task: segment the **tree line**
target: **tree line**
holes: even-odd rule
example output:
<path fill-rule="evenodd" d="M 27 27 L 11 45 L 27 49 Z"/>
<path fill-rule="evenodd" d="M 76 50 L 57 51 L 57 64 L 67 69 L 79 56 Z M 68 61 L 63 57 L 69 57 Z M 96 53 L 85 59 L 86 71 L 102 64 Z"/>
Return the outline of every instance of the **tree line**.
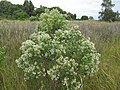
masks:
<path fill-rule="evenodd" d="M 76 14 L 73 14 L 69 12 L 67 12 L 63 10 L 59 7 L 53 7 L 49 8 L 45 6 L 40 5 L 40 7 L 36 8 L 33 4 L 31 0 L 25 0 L 23 4 L 24 5 L 17 4 L 13 4 L 10 2 L 6 0 L 1 0 L 0 3 L 0 19 L 8 19 L 17 20 L 15 19 L 19 20 L 23 20 L 27 19 L 34 20 L 39 20 L 39 16 L 43 13 L 44 13 L 46 9 L 50 10 L 54 9 L 58 9 L 58 10 L 61 14 L 65 14 L 64 15 L 67 20 L 77 20 L 76 16 Z M 99 19 L 99 20 L 108 21 L 116 21 L 120 20 L 120 13 L 118 11 L 116 12 L 113 11 L 112 8 L 113 7 L 116 5 L 111 3 L 113 2 L 110 0 L 103 0 L 103 1 L 102 5 L 101 3 L 102 9 L 99 13 L 100 14 Z M 79 19 L 78 20 L 92 20 L 95 19 L 91 16 L 89 17 L 85 15 L 84 15 Z"/>
<path fill-rule="evenodd" d="M 27 1 L 29 0 L 25 0 L 23 4 L 24 5 L 17 4 L 13 4 L 10 2 L 6 0 L 2 0 L 1 2 L 0 0 L 0 18 L 3 19 L 3 18 L 8 19 L 18 19 L 22 20 L 25 19 L 29 19 L 31 16 L 31 20 L 33 17 L 35 20 L 35 16 L 36 18 L 38 17 L 43 13 L 44 13 L 46 9 L 52 10 L 53 9 L 58 9 L 60 13 L 64 14 L 66 18 L 66 19 L 71 20 L 71 19 L 75 20 L 76 18 L 76 14 L 73 14 L 69 12 L 63 11 L 61 8 L 57 7 L 53 7 L 49 8 L 41 5 L 40 6 L 39 8 L 36 8 L 33 4 L 31 0 Z"/>

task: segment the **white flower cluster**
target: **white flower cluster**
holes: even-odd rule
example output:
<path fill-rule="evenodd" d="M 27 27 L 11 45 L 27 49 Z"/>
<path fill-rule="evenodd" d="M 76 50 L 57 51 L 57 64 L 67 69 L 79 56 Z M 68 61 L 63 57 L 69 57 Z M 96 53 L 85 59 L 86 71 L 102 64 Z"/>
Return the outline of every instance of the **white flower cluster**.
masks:
<path fill-rule="evenodd" d="M 66 90 L 77 90 L 81 88 L 81 82 L 79 81 L 77 81 L 77 72 L 78 68 L 77 70 L 78 64 L 74 59 L 70 59 L 67 57 L 63 58 L 65 57 L 62 56 L 56 60 L 57 64 L 55 65 L 47 71 L 48 75 L 50 75 L 51 79 L 57 81 L 57 80 L 61 80 L 63 85 L 68 89 Z"/>
<path fill-rule="evenodd" d="M 45 63 L 43 62 L 49 62 L 47 61 L 51 62 L 50 61 L 54 62 L 54 60 L 56 60 L 61 54 L 65 52 L 64 47 L 60 44 L 59 43 L 61 42 L 53 40 L 49 35 L 49 34 L 42 32 L 38 32 L 40 33 L 35 33 L 30 36 L 31 40 L 27 40 L 27 41 L 22 43 L 22 45 L 20 49 L 21 49 L 23 54 L 22 54 L 20 58 L 16 60 L 16 62 L 19 68 L 23 69 L 23 70 L 25 73 L 25 79 L 29 79 L 29 77 L 36 78 L 37 78 L 42 75 L 43 77 L 45 74 Z"/>
<path fill-rule="evenodd" d="M 39 30 L 42 31 L 46 32 L 50 34 L 55 32 L 56 30 L 60 29 L 64 30 L 62 29 L 67 29 L 67 23 L 65 18 L 63 14 L 61 14 L 58 10 L 54 9 L 56 10 L 51 10 L 53 11 L 46 10 L 46 13 L 42 13 L 40 19 L 40 23 L 38 27 Z"/>
<path fill-rule="evenodd" d="M 48 82 L 54 81 L 57 82 L 57 81 L 62 83 L 62 87 L 66 90 L 80 90 L 80 89 L 82 85 L 81 81 L 81 77 L 88 75 L 91 75 L 97 71 L 98 71 L 98 67 L 100 54 L 98 53 L 97 52 L 93 43 L 88 39 L 83 36 L 80 31 L 76 29 L 76 31 L 74 28 L 70 30 L 63 30 L 63 27 L 59 28 L 58 27 L 57 30 L 52 33 L 49 33 L 53 31 L 48 32 L 44 31 L 45 28 L 37 33 L 35 33 L 30 36 L 30 40 L 26 40 L 28 41 L 22 43 L 21 50 L 22 50 L 22 54 L 20 58 L 16 60 L 16 62 L 19 68 L 20 68 L 24 71 L 25 79 L 40 78 L 45 78 L 40 80 L 43 82 L 46 80 Z M 44 14 L 41 16 L 45 18 L 46 14 Z M 60 20 L 58 19 L 59 18 L 55 19 L 57 14 L 56 14 L 54 19 L 56 20 Z M 61 90 L 59 86 L 59 84 L 57 90 Z M 52 26 L 54 26 L 55 25 L 51 22 L 48 22 L 53 24 Z M 44 89 L 49 89 L 42 86 Z M 45 84 L 46 83 L 42 83 L 41 85 Z M 54 13 L 52 10 L 51 13 Z M 44 18 L 43 21 L 44 23 Z"/>
<path fill-rule="evenodd" d="M 78 67 L 80 71 L 80 73 L 78 74 L 83 75 L 89 75 L 97 71 L 98 71 L 98 67 L 100 54 L 98 53 L 97 52 L 95 48 L 95 46 L 90 40 L 90 39 L 85 38 L 81 33 L 79 30 L 67 30 L 61 31 L 63 30 L 60 30 L 56 31 L 55 39 L 59 41 L 60 41 L 61 44 L 65 47 L 66 47 L 65 49 L 66 53 L 63 55 L 65 56 L 76 60 L 79 65 Z"/>

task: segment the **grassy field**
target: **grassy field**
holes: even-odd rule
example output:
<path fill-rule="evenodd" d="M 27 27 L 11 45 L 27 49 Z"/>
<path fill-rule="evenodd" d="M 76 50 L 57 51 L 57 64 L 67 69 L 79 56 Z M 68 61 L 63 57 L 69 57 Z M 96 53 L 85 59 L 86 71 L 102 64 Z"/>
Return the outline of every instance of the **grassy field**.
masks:
<path fill-rule="evenodd" d="M 80 30 L 86 37 L 90 37 L 92 42 L 94 42 L 98 51 L 101 55 L 99 68 L 100 68 L 98 73 L 97 73 L 93 76 L 84 78 L 84 85 L 83 90 L 120 90 L 120 22 L 109 23 L 105 22 L 89 21 L 79 21 L 81 22 L 76 21 L 74 22 L 69 22 L 72 24 L 78 25 Z M 24 81 L 23 72 L 19 70 L 19 69 L 16 64 L 15 61 L 20 55 L 21 54 L 19 48 L 20 47 L 22 42 L 28 39 L 30 34 L 37 31 L 37 26 L 38 22 L 22 21 L 9 21 L 3 20 L 5 21 L 0 21 L 0 42 L 3 47 L 5 47 L 6 56 L 4 61 L 0 64 L 0 90 L 38 90 L 39 84 L 36 82 L 30 82 L 32 81 L 26 82 Z"/>

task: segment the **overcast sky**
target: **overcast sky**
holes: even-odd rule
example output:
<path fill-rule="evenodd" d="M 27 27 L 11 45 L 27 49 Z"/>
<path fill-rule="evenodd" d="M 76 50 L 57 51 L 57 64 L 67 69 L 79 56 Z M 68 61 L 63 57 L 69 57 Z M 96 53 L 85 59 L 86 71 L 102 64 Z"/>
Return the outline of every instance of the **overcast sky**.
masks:
<path fill-rule="evenodd" d="M 39 7 L 41 5 L 49 7 L 58 6 L 64 10 L 68 12 L 70 12 L 74 14 L 77 14 L 77 18 L 79 18 L 83 15 L 92 16 L 96 19 L 97 19 L 99 15 L 98 12 L 101 11 L 101 6 L 100 6 L 102 2 L 102 0 L 31 0 L 33 3 L 35 7 Z M 116 12 L 118 10 L 120 13 L 120 0 L 112 0 L 115 5 L 115 7 L 113 8 Z M 13 3 L 14 4 L 23 4 L 24 0 L 7 0 Z"/>

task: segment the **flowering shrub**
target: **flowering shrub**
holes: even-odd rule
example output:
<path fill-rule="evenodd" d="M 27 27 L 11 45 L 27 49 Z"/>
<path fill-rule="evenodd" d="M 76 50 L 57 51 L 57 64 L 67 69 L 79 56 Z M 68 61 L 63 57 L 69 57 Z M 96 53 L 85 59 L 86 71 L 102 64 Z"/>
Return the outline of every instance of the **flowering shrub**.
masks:
<path fill-rule="evenodd" d="M 22 43 L 22 45 L 20 49 L 22 50 L 22 54 L 20 58 L 16 60 L 16 62 L 19 68 L 20 68 L 24 71 L 25 79 L 27 80 L 36 78 L 40 78 L 40 90 L 44 90 L 48 89 L 53 90 L 80 90 L 82 85 L 82 77 L 86 76 L 87 75 L 91 75 L 97 71 L 98 71 L 99 57 L 100 56 L 97 52 L 93 43 L 88 39 L 84 37 L 78 29 L 76 29 L 72 28 L 68 30 L 67 31 L 68 27 L 63 16 L 56 10 L 51 10 L 53 11 L 47 11 L 47 13 L 42 14 L 38 33 L 33 33 L 30 37 L 30 39 Z"/>
<path fill-rule="evenodd" d="M 41 14 L 40 19 L 40 23 L 38 27 L 39 31 L 43 31 L 50 34 L 56 33 L 54 32 L 59 29 L 65 30 L 63 29 L 67 29 L 67 23 L 65 18 L 62 13 L 61 15 L 59 11 L 55 9 L 56 10 L 48 11 L 50 10 L 46 10 L 46 13 Z"/>

